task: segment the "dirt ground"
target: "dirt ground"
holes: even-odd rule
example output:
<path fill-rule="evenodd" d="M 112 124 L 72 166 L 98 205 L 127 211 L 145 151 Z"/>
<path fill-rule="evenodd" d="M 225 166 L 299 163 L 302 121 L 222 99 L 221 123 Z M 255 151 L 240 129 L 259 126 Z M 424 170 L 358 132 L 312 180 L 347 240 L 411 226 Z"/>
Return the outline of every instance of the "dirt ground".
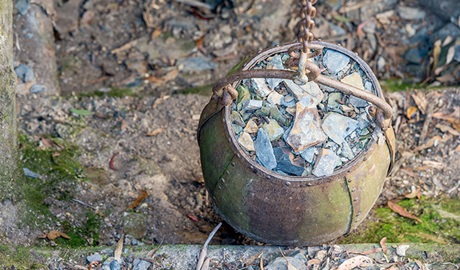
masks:
<path fill-rule="evenodd" d="M 31 82 L 19 82 L 18 99 L 19 130 L 29 138 L 22 145 L 23 149 L 29 147 L 46 156 L 35 159 L 23 154 L 25 168 L 32 170 L 31 181 L 43 183 L 38 188 L 44 195 L 42 202 L 52 214 L 51 223 L 45 222 L 33 229 L 32 236 L 53 230 L 72 231 L 90 245 L 114 245 L 122 234 L 130 235 L 135 243 L 203 243 L 214 226 L 220 221 L 205 190 L 200 165 L 196 133 L 200 113 L 210 97 L 209 85 L 222 76 L 245 55 L 270 46 L 294 40 L 296 18 L 291 17 L 296 7 L 273 1 L 208 1 L 206 7 L 181 1 L 151 0 L 147 1 L 125 0 L 71 0 L 55 2 L 54 30 L 55 52 L 62 97 L 47 96 L 45 91 L 31 93 Z M 388 1 L 372 1 L 371 8 L 351 2 L 331 1 L 327 4 L 319 2 L 316 36 L 358 52 L 370 65 L 385 85 L 401 84 L 401 78 L 411 78 L 403 83 L 424 83 L 436 86 L 458 82 L 459 66 L 457 60 L 447 60 L 433 52 L 435 37 L 445 40 L 459 29 L 442 36 L 438 31 L 449 24 L 418 5 L 416 1 Z M 458 199 L 460 192 L 460 122 L 460 89 L 444 87 L 438 91 L 397 92 L 385 94 L 394 109 L 393 123 L 397 134 L 397 160 L 378 203 L 380 207 L 388 201 L 418 195 L 435 198 L 445 196 Z M 403 56 L 414 45 L 411 40 L 416 34 L 414 29 L 425 29 L 434 33 L 426 43 L 432 47 L 419 60 L 418 69 Z M 70 148 L 76 146 L 74 161 L 82 165 L 61 178 L 55 168 L 43 167 L 43 159 L 52 160 L 52 166 L 60 163 L 54 160 Z M 225 225 L 214 238 L 219 244 L 258 244 Z M 444 52 L 456 47 L 455 41 L 438 46 Z M 50 218 L 45 212 L 37 212 L 37 220 L 45 221 Z M 51 245 L 55 243 L 30 238 L 30 242 Z M 414 7 L 410 16 L 402 12 L 406 6 Z M 94 214 L 97 221 L 93 228 L 88 224 Z M 87 234 L 77 231 L 79 227 L 85 227 Z M 437 73 L 430 66 L 440 69 Z M 202 94 L 183 94 L 197 92 Z"/>

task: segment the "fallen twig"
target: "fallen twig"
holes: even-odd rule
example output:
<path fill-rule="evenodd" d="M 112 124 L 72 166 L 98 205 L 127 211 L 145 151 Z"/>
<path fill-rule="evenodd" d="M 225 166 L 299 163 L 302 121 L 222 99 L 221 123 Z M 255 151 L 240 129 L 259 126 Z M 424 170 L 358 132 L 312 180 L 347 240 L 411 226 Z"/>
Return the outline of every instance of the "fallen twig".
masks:
<path fill-rule="evenodd" d="M 202 3 L 202 2 L 194 0 L 177 0 L 175 1 L 181 3 L 195 7 L 202 8 L 210 10 L 213 8 L 208 4 Z"/>
<path fill-rule="evenodd" d="M 426 116 L 425 121 L 422 129 L 419 141 L 419 145 L 423 144 L 426 138 L 428 131 L 428 129 L 432 121 L 434 105 L 433 101 L 427 104 Z"/>
<path fill-rule="evenodd" d="M 73 199 L 71 200 L 82 205 L 89 207 L 93 209 L 95 209 L 95 207 L 84 202 L 80 200 L 76 199 Z"/>
<path fill-rule="evenodd" d="M 203 268 L 203 267 L 207 253 L 207 247 L 209 243 L 212 239 L 220 227 L 221 227 L 222 223 L 219 223 L 213 230 L 208 237 L 201 251 L 198 261 L 197 265 L 196 270 L 202 270 Z"/>

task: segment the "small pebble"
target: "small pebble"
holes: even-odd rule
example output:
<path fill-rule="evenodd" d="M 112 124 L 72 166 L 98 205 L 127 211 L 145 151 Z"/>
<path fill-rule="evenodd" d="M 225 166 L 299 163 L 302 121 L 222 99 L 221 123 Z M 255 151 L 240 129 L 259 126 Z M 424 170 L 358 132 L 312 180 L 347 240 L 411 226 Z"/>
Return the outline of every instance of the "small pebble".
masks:
<path fill-rule="evenodd" d="M 98 253 L 95 253 L 95 254 L 88 256 L 87 255 L 87 259 L 86 257 L 88 263 L 90 263 L 94 261 L 100 262 L 104 261 L 103 260 L 102 256 Z"/>

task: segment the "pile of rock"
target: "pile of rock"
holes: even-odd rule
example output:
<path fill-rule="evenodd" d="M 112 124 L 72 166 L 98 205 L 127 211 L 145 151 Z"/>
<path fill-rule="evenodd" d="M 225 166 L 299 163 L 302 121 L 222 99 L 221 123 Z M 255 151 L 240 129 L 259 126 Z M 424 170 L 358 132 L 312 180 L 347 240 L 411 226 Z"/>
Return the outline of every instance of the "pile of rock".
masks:
<path fill-rule="evenodd" d="M 372 116 L 375 109 L 365 100 L 344 94 L 332 88 L 312 82 L 301 85 L 297 84 L 291 80 L 272 78 L 255 78 L 242 81 L 237 88 L 239 96 L 233 104 L 231 115 L 233 130 L 241 148 L 253 159 L 265 167 L 282 175 L 299 176 L 306 176 L 313 175 L 318 177 L 332 175 L 334 171 L 356 157 L 378 133 L 373 131 L 377 128 Z M 374 93 L 373 85 L 368 77 L 355 61 L 340 52 L 330 49 L 324 49 L 322 54 L 312 59 L 322 70 L 323 74 L 340 81 L 370 92 Z M 290 57 L 285 53 L 281 53 L 270 57 L 256 65 L 255 69 L 287 69 L 283 63 Z"/>

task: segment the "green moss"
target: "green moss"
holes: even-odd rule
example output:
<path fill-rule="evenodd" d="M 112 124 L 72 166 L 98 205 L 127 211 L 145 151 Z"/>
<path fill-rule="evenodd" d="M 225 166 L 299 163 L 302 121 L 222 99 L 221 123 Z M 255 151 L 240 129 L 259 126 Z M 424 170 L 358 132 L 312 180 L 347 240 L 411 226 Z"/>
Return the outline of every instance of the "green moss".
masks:
<path fill-rule="evenodd" d="M 29 248 L 23 247 L 12 247 L 4 245 L 0 245 L 0 267 L 5 267 L 5 269 L 47 269 L 47 266 L 41 263 L 36 262 L 36 260 L 31 256 Z"/>
<path fill-rule="evenodd" d="M 415 83 L 399 79 L 389 79 L 387 80 L 380 81 L 380 82 L 382 89 L 389 92 L 393 92 L 404 91 L 410 90 L 423 88 L 422 84 L 416 83 Z"/>
<path fill-rule="evenodd" d="M 111 90 L 107 92 L 103 92 L 98 90 L 89 92 L 81 93 L 78 94 L 78 97 L 105 97 L 103 96 L 118 98 L 130 96 L 135 96 L 137 95 L 133 88 L 111 88 Z"/>
<path fill-rule="evenodd" d="M 247 55 L 249 56 L 246 56 L 236 65 L 227 73 L 227 76 L 231 75 L 241 70 L 246 63 L 254 56 L 251 55 Z"/>
<path fill-rule="evenodd" d="M 70 240 L 59 238 L 54 241 L 60 246 L 69 246 L 74 247 L 81 246 L 94 245 L 98 244 L 99 238 L 99 231 L 101 224 L 101 218 L 93 212 L 86 212 L 83 217 L 74 217 L 78 220 L 82 220 L 81 225 L 77 226 L 71 224 L 67 221 L 58 220 L 49 210 L 44 200 L 49 197 L 62 201 L 68 201 L 73 198 L 78 184 L 82 181 L 86 180 L 83 176 L 83 169 L 80 163 L 76 159 L 79 151 L 77 147 L 58 138 L 49 138 L 55 145 L 47 148 L 39 147 L 38 143 L 32 142 L 24 134 L 20 134 L 19 138 L 22 161 L 22 166 L 40 175 L 38 178 L 26 177 L 21 180 L 22 191 L 27 211 L 24 211 L 23 223 L 28 225 L 47 232 L 49 226 L 58 222 L 62 224 L 62 228 L 52 228 L 68 234 L 71 238 Z"/>
<path fill-rule="evenodd" d="M 212 89 L 213 85 L 203 85 L 205 86 L 200 86 L 178 90 L 177 93 L 184 94 L 197 94 L 205 96 L 209 96 L 212 92 Z"/>
<path fill-rule="evenodd" d="M 61 246 L 78 247 L 90 245 L 91 246 L 97 246 L 99 243 L 99 232 L 102 222 L 102 218 L 96 214 L 90 211 L 85 213 L 85 222 L 80 226 L 74 226 L 67 221 L 63 221 L 63 230 L 66 231 L 70 238 L 69 240 L 62 238 L 56 239 L 56 243 Z"/>
<path fill-rule="evenodd" d="M 422 220 L 421 224 L 414 220 L 400 216 L 387 207 L 379 207 L 371 214 L 373 218 L 348 236 L 340 240 L 341 243 L 378 243 L 383 237 L 387 237 L 387 242 L 398 243 L 408 242 L 421 243 L 435 243 L 444 244 L 451 243 L 460 244 L 460 218 L 455 218 L 460 216 L 460 199 L 449 199 L 423 199 L 419 200 L 411 199 L 406 199 L 397 203 Z"/>

